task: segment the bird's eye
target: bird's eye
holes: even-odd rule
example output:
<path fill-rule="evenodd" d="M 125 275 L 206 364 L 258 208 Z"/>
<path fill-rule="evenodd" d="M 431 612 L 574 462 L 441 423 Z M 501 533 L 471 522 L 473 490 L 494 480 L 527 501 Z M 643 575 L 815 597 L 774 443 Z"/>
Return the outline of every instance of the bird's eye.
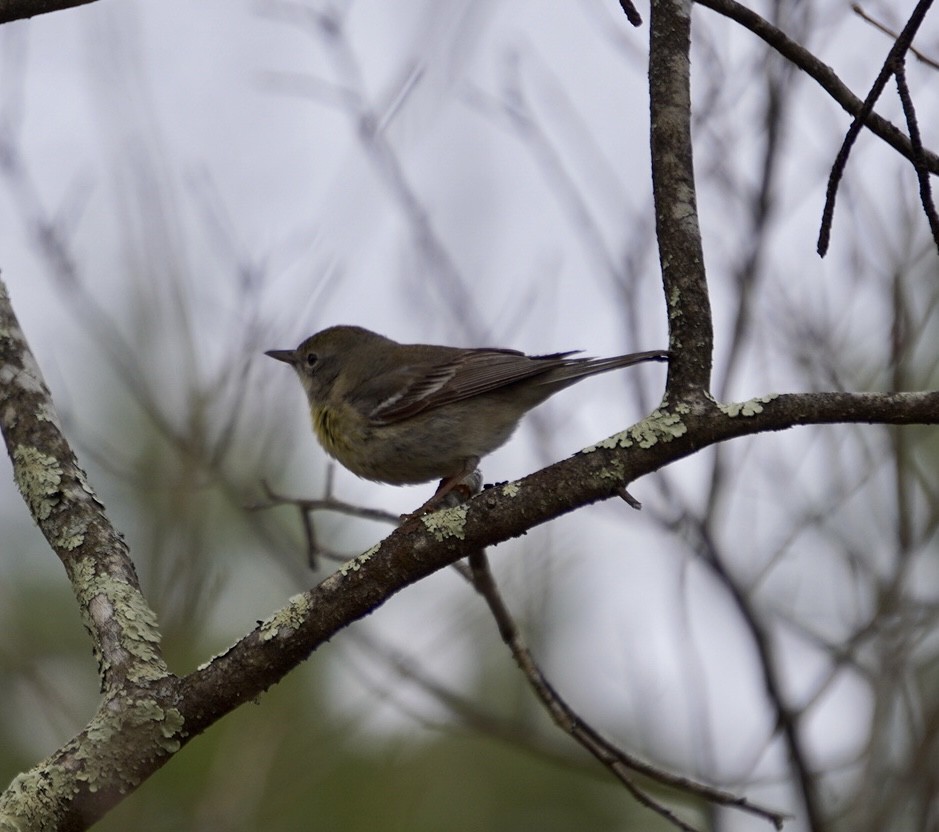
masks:
<path fill-rule="evenodd" d="M 313 367 L 316 363 L 319 357 L 314 353 L 310 352 L 305 356 L 306 363 L 308 367 Z"/>

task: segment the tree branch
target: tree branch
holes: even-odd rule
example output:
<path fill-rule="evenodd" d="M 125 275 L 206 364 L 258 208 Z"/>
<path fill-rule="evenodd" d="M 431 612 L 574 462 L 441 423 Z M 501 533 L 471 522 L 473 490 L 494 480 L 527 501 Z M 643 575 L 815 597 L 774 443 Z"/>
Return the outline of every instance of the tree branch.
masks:
<path fill-rule="evenodd" d="M 802 46 L 789 38 L 781 31 L 759 15 L 733 0 L 695 0 L 699 5 L 709 8 L 733 20 L 759 37 L 811 77 L 849 114 L 855 117 L 862 111 L 864 104 L 840 79 L 830 67 Z M 909 138 L 892 123 L 872 111 L 865 121 L 866 127 L 911 161 L 916 157 Z M 928 170 L 933 174 L 939 174 L 939 156 L 929 151 L 924 151 L 923 158 Z"/>
<path fill-rule="evenodd" d="M 161 678 L 169 673 L 160 652 L 156 618 L 141 593 L 136 573 L 125 543 L 106 516 L 62 432 L 55 406 L 13 311 L 5 285 L 0 280 L 0 426 L 13 467 L 15 480 L 38 526 L 64 566 L 77 598 L 86 629 L 91 635 L 105 694 L 113 694 L 124 686 Z"/>
<path fill-rule="evenodd" d="M 850 152 L 859 134 L 869 119 L 877 100 L 906 53 L 933 0 L 919 0 L 907 23 L 891 48 L 868 94 L 848 130 L 832 167 L 828 183 L 817 247 L 820 256 L 824 257 L 829 247 L 831 228 L 837 192 Z M 917 169 L 925 167 L 922 149 L 916 138 L 910 138 L 911 160 Z"/>
<path fill-rule="evenodd" d="M 870 15 L 857 3 L 852 3 L 851 8 L 855 14 L 878 30 L 895 41 L 900 35 Z M 921 51 L 910 45 L 909 52 L 921 62 L 926 65 L 934 69 L 939 70 L 939 62 L 935 61 Z"/>
<path fill-rule="evenodd" d="M 915 108 L 906 78 L 905 58 L 901 56 L 895 61 L 894 72 L 895 78 L 914 152 L 914 167 L 918 182 L 921 203 L 932 233 L 934 243 L 939 251 L 939 215 L 933 202 L 931 185 L 923 158 L 923 147 Z"/>
<path fill-rule="evenodd" d="M 653 0 L 651 7 L 649 75 L 651 107 L 651 139 L 653 194 L 655 204 L 656 230 L 664 291 L 668 309 L 672 359 L 669 364 L 668 396 L 670 401 L 692 398 L 709 388 L 713 346 L 713 330 L 696 201 L 691 134 L 690 74 L 690 26 L 691 0 Z"/>
<path fill-rule="evenodd" d="M 39 15 L 88 4 L 95 0 L 0 0 L 0 24 L 33 17 Z"/>
<path fill-rule="evenodd" d="M 15 480 L 37 525 L 65 567 L 98 662 L 105 701 L 85 730 L 47 760 L 16 778 L 0 798 L 0 817 L 24 829 L 81 829 L 113 805 L 154 770 L 154 761 L 167 759 L 181 745 L 174 735 L 181 729 L 181 715 L 171 705 L 169 673 L 160 651 L 156 617 L 143 596 L 126 545 L 106 516 L 62 432 L 54 404 L 13 311 L 5 285 L 0 280 L 0 426 L 12 464 Z"/>
<path fill-rule="evenodd" d="M 700 798 L 715 804 L 739 809 L 765 819 L 780 830 L 787 815 L 752 803 L 745 798 L 668 772 L 645 762 L 621 750 L 604 737 L 571 708 L 545 677 L 532 655 L 516 622 L 502 597 L 491 571 L 484 550 L 479 550 L 469 556 L 472 582 L 489 607 L 503 640 L 529 684 L 557 726 L 575 740 L 613 773 L 640 803 L 655 812 L 680 829 L 692 828 L 635 783 L 632 774 L 640 774 L 660 784 Z"/>
<path fill-rule="evenodd" d="M 505 486 L 488 489 L 462 506 L 430 514 L 394 532 L 374 548 L 353 559 L 314 588 L 298 596 L 204 668 L 182 680 L 180 708 L 187 717 L 187 725 L 195 734 L 235 707 L 257 696 L 349 623 L 363 617 L 405 587 L 485 547 L 525 534 L 529 529 L 594 502 L 615 496 L 622 485 L 719 441 L 799 425 L 841 423 L 939 424 L 939 392 L 923 393 L 820 393 L 773 395 L 746 402 L 694 407 L 680 406 L 684 413 L 657 411 L 635 426 L 571 457 Z"/>
<path fill-rule="evenodd" d="M 430 514 L 400 529 L 309 591 L 299 595 L 220 656 L 180 680 L 168 673 L 159 651 L 154 616 L 141 595 L 124 543 L 105 517 L 58 426 L 52 402 L 2 288 L 0 292 L 0 422 L 22 491 L 44 534 L 66 566 L 101 660 L 107 697 L 100 710 L 80 735 L 13 783 L 0 798 L 0 813 L 32 828 L 83 829 L 122 799 L 185 744 L 227 713 L 268 689 L 331 637 L 409 585 L 479 549 L 523 534 L 533 527 L 598 500 L 616 496 L 627 483 L 716 442 L 799 424 L 846 422 L 939 423 L 939 393 L 826 393 L 768 396 L 747 402 L 720 405 L 706 398 L 655 412 L 638 424 L 574 456 L 516 482 L 485 491 L 464 505 Z"/>

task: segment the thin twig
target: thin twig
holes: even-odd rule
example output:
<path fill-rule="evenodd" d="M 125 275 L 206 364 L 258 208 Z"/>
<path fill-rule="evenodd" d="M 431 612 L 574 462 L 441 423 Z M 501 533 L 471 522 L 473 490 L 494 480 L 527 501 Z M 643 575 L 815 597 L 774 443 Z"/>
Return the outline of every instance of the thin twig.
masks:
<path fill-rule="evenodd" d="M 919 0 L 915 9 L 888 54 L 860 110 L 851 124 L 840 149 L 833 164 L 828 183 L 817 247 L 819 255 L 824 257 L 829 247 L 833 215 L 838 188 L 852 147 L 871 113 L 876 102 L 880 96 L 899 61 L 910 47 L 912 41 L 933 0 Z M 916 153 L 914 149 L 912 157 L 915 163 Z"/>
<path fill-rule="evenodd" d="M 369 520 L 397 524 L 400 520 L 400 515 L 386 510 L 365 507 L 352 504 L 331 496 L 327 496 L 318 499 L 312 498 L 299 498 L 287 496 L 274 491 L 266 481 L 262 480 L 262 487 L 269 502 L 253 504 L 245 507 L 253 511 L 263 510 L 286 504 L 295 506 L 299 509 L 305 511 L 329 511 Z"/>
<path fill-rule="evenodd" d="M 908 86 L 906 76 L 904 59 L 901 55 L 897 60 L 894 70 L 899 96 L 907 123 L 912 145 L 914 150 L 913 163 L 918 182 L 921 203 L 930 226 L 934 242 L 939 250 L 939 220 L 932 196 L 930 179 L 923 160 L 923 150 L 916 112 Z"/>
<path fill-rule="evenodd" d="M 317 571 L 320 557 L 333 561 L 344 562 L 350 559 L 348 554 L 337 552 L 322 545 L 318 539 L 312 517 L 314 511 L 330 511 L 349 516 L 397 525 L 400 521 L 399 515 L 383 510 L 364 507 L 345 502 L 332 496 L 332 477 L 333 465 L 327 469 L 327 478 L 324 497 L 318 499 L 302 498 L 287 496 L 274 491 L 266 480 L 260 481 L 268 501 L 245 505 L 247 511 L 260 511 L 284 505 L 292 505 L 297 509 L 300 515 L 306 546 L 308 563 L 311 570 Z"/>
<path fill-rule="evenodd" d="M 620 6 L 630 23 L 635 27 L 639 27 L 642 22 L 641 16 L 633 3 L 629 0 L 620 0 Z"/>
<path fill-rule="evenodd" d="M 636 510 L 641 510 L 642 506 L 641 502 L 632 495 L 629 492 L 625 486 L 618 488 L 617 493 L 620 497 L 623 500 L 631 507 Z"/>
<path fill-rule="evenodd" d="M 683 830 L 693 829 L 637 786 L 629 773 L 639 774 L 667 787 L 682 791 L 719 805 L 733 807 L 765 819 L 779 829 L 787 816 L 783 813 L 753 804 L 745 798 L 664 771 L 632 756 L 613 745 L 581 718 L 562 698 L 547 680 L 534 659 L 494 580 L 484 550 L 478 550 L 470 555 L 469 560 L 472 584 L 486 601 L 495 620 L 501 636 L 534 691 L 556 724 L 580 744 L 613 773 L 639 802 L 656 812 Z"/>
<path fill-rule="evenodd" d="M 883 33 L 896 40 L 899 34 L 864 11 L 858 3 L 853 3 L 851 8 L 857 15 Z M 932 59 L 911 45 L 908 51 L 912 54 L 921 62 L 935 69 L 939 70 L 939 62 Z"/>
<path fill-rule="evenodd" d="M 702 525 L 698 525 L 697 530 L 704 560 L 711 568 L 727 590 L 749 632 L 759 657 L 759 662 L 767 695 L 776 713 L 777 729 L 781 732 L 789 754 L 790 762 L 795 773 L 806 812 L 806 818 L 810 832 L 820 832 L 825 828 L 814 775 L 810 767 L 798 733 L 798 714 L 786 704 L 782 688 L 782 680 L 776 668 L 768 633 L 759 620 L 747 596 L 727 570 L 718 548 L 707 529 Z"/>
<path fill-rule="evenodd" d="M 759 15 L 734 0 L 696 0 L 697 4 L 708 8 L 733 20 L 756 35 L 813 79 L 848 113 L 855 117 L 861 110 L 864 104 L 841 80 L 831 68 L 816 56 Z M 866 117 L 865 124 L 868 129 L 906 157 L 912 159 L 912 148 L 909 138 L 891 122 L 871 111 Z M 928 150 L 925 155 L 929 172 L 939 175 L 939 156 Z"/>

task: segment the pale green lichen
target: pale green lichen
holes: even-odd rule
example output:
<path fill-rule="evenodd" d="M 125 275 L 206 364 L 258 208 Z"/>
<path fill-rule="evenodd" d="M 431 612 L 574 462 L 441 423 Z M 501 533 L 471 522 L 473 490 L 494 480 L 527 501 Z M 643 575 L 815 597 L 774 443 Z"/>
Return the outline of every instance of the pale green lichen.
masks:
<path fill-rule="evenodd" d="M 434 512 L 420 518 L 426 529 L 433 534 L 437 541 L 442 541 L 448 538 L 457 538 L 461 540 L 465 538 L 465 525 L 468 508 L 464 505 L 455 507 Z"/>
<path fill-rule="evenodd" d="M 165 708 L 154 699 L 140 698 L 129 702 L 129 718 L 125 720 L 125 724 L 132 724 L 138 726 L 152 725 L 156 732 L 150 737 L 157 747 L 170 754 L 178 751 L 181 746 L 181 738 L 184 734 L 184 718 L 178 708 Z"/>
<path fill-rule="evenodd" d="M 57 413 L 46 402 L 42 403 L 36 408 L 35 415 L 38 421 L 50 423 L 51 424 L 61 431 L 61 426 L 58 419 Z"/>
<path fill-rule="evenodd" d="M 610 479 L 618 483 L 622 483 L 625 477 L 625 467 L 622 460 L 618 457 L 614 457 L 599 473 L 599 477 L 605 480 Z"/>
<path fill-rule="evenodd" d="M 88 525 L 84 518 L 78 519 L 73 518 L 68 521 L 63 528 L 61 528 L 52 540 L 52 545 L 57 549 L 63 549 L 71 551 L 81 546 L 84 541 Z"/>
<path fill-rule="evenodd" d="M 260 639 L 263 642 L 271 640 L 281 634 L 287 635 L 300 628 L 309 616 L 310 604 L 308 597 L 301 593 L 290 598 L 285 606 L 261 623 L 258 630 Z"/>
<path fill-rule="evenodd" d="M 122 646 L 140 660 L 131 667 L 128 677 L 133 682 L 142 683 L 163 678 L 168 674 L 168 670 L 157 649 L 160 642 L 160 634 L 155 614 L 138 590 L 120 582 L 114 582 L 115 586 L 121 587 L 116 602 L 120 611 L 120 620 L 123 630 Z"/>
<path fill-rule="evenodd" d="M 350 572 L 358 572 L 362 567 L 379 549 L 379 545 L 377 544 L 369 549 L 357 556 L 349 560 L 340 567 L 339 572 L 343 577 L 347 576 Z"/>
<path fill-rule="evenodd" d="M 121 628 L 120 647 L 138 660 L 128 666 L 127 677 L 130 681 L 141 683 L 162 679 L 169 673 L 158 651 L 160 636 L 156 616 L 138 589 L 122 580 L 96 570 L 94 561 L 82 557 L 74 566 L 73 581 L 83 602 L 82 609 L 88 620 L 86 625 L 93 634 L 112 629 L 115 624 Z M 99 656 L 104 672 L 108 669 L 107 656 Z"/>
<path fill-rule="evenodd" d="M 94 490 L 88 482 L 86 472 L 80 468 L 76 468 L 75 477 L 83 493 L 91 498 L 98 507 L 103 508 L 103 505 L 97 496 Z M 77 496 L 81 496 L 79 493 Z"/>
<path fill-rule="evenodd" d="M 71 579 L 77 590 L 80 597 L 87 598 L 91 596 L 91 587 L 95 579 L 95 564 L 93 559 L 89 558 L 79 558 L 74 560 Z"/>
<path fill-rule="evenodd" d="M 62 813 L 69 798 L 76 793 L 77 787 L 73 778 L 59 767 L 42 763 L 34 769 L 17 775 L 0 797 L 0 832 L 43 832 L 57 830 Z"/>
<path fill-rule="evenodd" d="M 769 394 L 764 396 L 755 398 L 742 402 L 735 402 L 719 404 L 720 410 L 730 417 L 742 416 L 747 417 L 757 415 L 763 411 L 762 405 L 767 403 L 777 398 L 778 394 Z"/>
<path fill-rule="evenodd" d="M 685 434 L 688 430 L 682 419 L 682 414 L 677 408 L 671 411 L 657 410 L 635 425 L 596 444 L 583 450 L 582 453 L 590 453 L 601 448 L 607 449 L 632 447 L 649 448 L 661 442 L 668 442 Z"/>
<path fill-rule="evenodd" d="M 521 490 L 518 484 L 513 482 L 514 483 L 508 483 L 502 487 L 501 492 L 506 496 L 512 498 L 517 497 Z"/>
<path fill-rule="evenodd" d="M 14 464 L 16 482 L 34 517 L 39 521 L 47 519 L 58 502 L 62 477 L 62 471 L 56 459 L 32 446 L 19 445 L 14 448 L 12 456 Z"/>
<path fill-rule="evenodd" d="M 160 724 L 160 728 L 163 740 L 160 744 L 164 751 L 171 754 L 179 750 L 181 746 L 181 739 L 185 734 L 185 719 L 180 711 L 176 708 L 165 708 L 163 714 L 163 718 Z"/>
<path fill-rule="evenodd" d="M 221 652 L 214 655 L 197 666 L 196 670 L 201 672 L 209 668 L 214 661 L 226 655 L 235 645 L 231 645 Z"/>
<path fill-rule="evenodd" d="M 89 791 L 94 792 L 103 787 L 116 787 L 124 792 L 139 784 L 138 777 L 130 772 L 125 763 L 127 738 L 132 737 L 135 748 L 151 748 L 155 757 L 161 752 L 171 754 L 179 750 L 184 732 L 184 719 L 180 711 L 174 707 L 166 708 L 153 698 L 141 697 L 122 697 L 107 702 L 92 719 L 85 732 L 85 736 L 76 746 L 73 757 L 83 765 L 75 773 L 76 779 L 87 784 Z"/>
<path fill-rule="evenodd" d="M 668 300 L 669 318 L 673 320 L 682 316 L 683 312 L 680 304 L 681 298 L 681 294 L 680 289 L 676 286 L 670 291 Z"/>

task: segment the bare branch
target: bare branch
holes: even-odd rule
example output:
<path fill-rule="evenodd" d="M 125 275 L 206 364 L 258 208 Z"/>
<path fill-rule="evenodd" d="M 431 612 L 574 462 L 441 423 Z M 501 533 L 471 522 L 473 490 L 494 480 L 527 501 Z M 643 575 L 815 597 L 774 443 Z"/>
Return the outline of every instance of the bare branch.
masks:
<path fill-rule="evenodd" d="M 819 255 L 824 257 L 828 249 L 833 215 L 838 186 L 853 145 L 869 117 L 877 100 L 908 49 L 933 0 L 920 0 L 887 56 L 879 73 L 848 131 L 833 165 L 829 180 L 817 247 Z M 922 154 L 917 152 L 911 140 L 911 158 L 915 166 Z"/>
<path fill-rule="evenodd" d="M 18 828 L 81 829 L 105 812 L 179 748 L 182 717 L 163 696 L 172 680 L 160 650 L 156 616 L 143 596 L 125 542 L 107 518 L 61 430 L 54 404 L 12 309 L 5 285 L 0 281 L 0 424 L 18 485 L 36 523 L 64 565 L 79 605 L 84 625 L 91 635 L 106 701 L 83 732 L 29 772 L 19 775 L 0 797 L 0 815 Z"/>
<path fill-rule="evenodd" d="M 0 0 L 0 24 L 33 17 L 39 15 L 53 12 L 88 4 L 95 0 Z"/>
<path fill-rule="evenodd" d="M 808 828 L 814 832 L 823 832 L 824 826 L 821 806 L 817 792 L 815 774 L 809 765 L 799 733 L 798 715 L 787 703 L 782 690 L 782 681 L 770 643 L 769 635 L 758 619 L 749 600 L 725 567 L 717 547 L 703 527 L 700 531 L 706 561 L 727 589 L 743 620 L 757 651 L 766 694 L 776 714 L 777 729 L 782 733 L 805 809 Z"/>
<path fill-rule="evenodd" d="M 939 216 L 934 205 L 928 171 L 925 166 L 922 143 L 915 108 L 906 79 L 905 62 L 902 56 L 897 59 L 894 71 L 898 92 L 903 108 L 914 151 L 913 165 L 916 173 L 922 207 L 927 218 L 936 247 L 939 249 Z"/>
<path fill-rule="evenodd" d="M 691 136 L 690 59 L 691 0 L 653 0 L 651 5 L 649 78 L 650 82 L 652 173 L 657 236 L 665 297 L 668 307 L 671 359 L 669 366 L 668 396 L 673 400 L 698 396 L 709 388 L 713 346 L 713 329 L 697 211 Z"/>
<path fill-rule="evenodd" d="M 104 690 L 113 693 L 128 683 L 136 684 L 165 677 L 168 672 L 160 651 L 156 617 L 143 597 L 125 542 L 107 518 L 61 430 L 55 406 L 11 306 L 5 285 L 0 281 L 0 424 L 19 488 L 37 525 L 64 565 L 77 598 L 86 628 L 91 635 Z"/>
<path fill-rule="evenodd" d="M 866 12 L 858 3 L 854 3 L 851 7 L 852 11 L 875 28 L 895 40 L 899 37 L 898 33 L 876 19 Z M 932 59 L 911 45 L 909 51 L 921 62 L 935 69 L 939 70 L 939 62 Z"/>
<path fill-rule="evenodd" d="M 617 495 L 620 486 L 713 443 L 769 430 L 780 430 L 799 424 L 822 424 L 840 422 L 939 423 L 939 392 L 879 394 L 853 393 L 786 394 L 748 402 L 702 407 L 681 416 L 658 411 L 635 426 L 587 450 L 507 486 L 488 489 L 462 506 L 433 513 L 395 531 L 377 546 L 354 559 L 315 588 L 297 597 L 201 670 L 184 679 L 181 697 L 186 706 L 187 726 L 197 734 L 227 712 L 265 690 L 339 630 L 366 615 L 402 589 L 479 549 L 520 535 L 539 525 L 590 503 Z"/>
<path fill-rule="evenodd" d="M 103 672 L 111 695 L 85 732 L 27 775 L 3 795 L 4 806 L 36 801 L 48 780 L 64 770 L 72 780 L 82 773 L 80 761 L 90 757 L 113 761 L 93 782 L 85 780 L 55 797 L 57 802 L 44 810 L 58 817 L 99 817 L 188 742 L 229 711 L 261 694 L 331 637 L 409 585 L 487 545 L 498 543 L 592 502 L 617 495 L 624 484 L 719 441 L 800 424 L 856 421 L 902 424 L 939 422 L 939 393 L 854 394 L 839 393 L 769 396 L 749 402 L 719 405 L 702 400 L 693 410 L 682 404 L 677 412 L 657 411 L 641 423 L 582 453 L 505 487 L 491 488 L 464 505 L 430 514 L 399 530 L 267 619 L 225 653 L 181 680 L 168 674 L 158 651 L 152 612 L 142 599 L 123 542 L 105 519 L 58 428 L 51 402 L 4 294 L 0 322 L 0 416 L 17 477 L 40 526 L 66 565 L 106 666 Z"/>
<path fill-rule="evenodd" d="M 791 39 L 759 15 L 734 0 L 695 0 L 698 4 L 711 9 L 735 21 L 755 34 L 810 76 L 850 115 L 856 116 L 863 110 L 863 102 L 846 86 L 832 69 L 808 50 Z M 909 138 L 893 124 L 875 113 L 871 112 L 865 122 L 868 129 L 909 159 L 913 159 L 913 148 Z M 928 170 L 933 174 L 939 174 L 939 156 L 927 150 L 924 154 Z"/>
<path fill-rule="evenodd" d="M 691 828 L 668 809 L 637 786 L 630 773 L 640 774 L 660 784 L 719 805 L 737 808 L 768 820 L 778 829 L 782 827 L 785 814 L 756 805 L 736 795 L 670 773 L 636 758 L 613 745 L 571 708 L 548 681 L 535 661 L 513 617 L 499 591 L 483 549 L 470 554 L 469 560 L 473 584 L 486 601 L 496 622 L 503 641 L 509 648 L 519 668 L 555 723 L 611 771 L 639 802 L 659 814 L 679 829 Z"/>
<path fill-rule="evenodd" d="M 637 27 L 641 25 L 642 21 L 640 14 L 631 0 L 620 0 L 620 5 L 628 20 L 633 26 Z"/>
<path fill-rule="evenodd" d="M 319 541 L 312 515 L 315 511 L 330 511 L 349 516 L 397 525 L 400 521 L 400 516 L 380 509 L 372 509 L 352 504 L 333 497 L 331 491 L 333 466 L 329 466 L 324 498 L 317 499 L 289 497 L 275 492 L 265 480 L 261 482 L 268 502 L 246 506 L 247 510 L 256 511 L 284 505 L 291 505 L 297 508 L 299 512 L 307 546 L 307 560 L 311 571 L 317 571 L 319 555 L 331 560 L 343 562 L 348 559 L 348 555 L 342 556 L 324 547 Z"/>

